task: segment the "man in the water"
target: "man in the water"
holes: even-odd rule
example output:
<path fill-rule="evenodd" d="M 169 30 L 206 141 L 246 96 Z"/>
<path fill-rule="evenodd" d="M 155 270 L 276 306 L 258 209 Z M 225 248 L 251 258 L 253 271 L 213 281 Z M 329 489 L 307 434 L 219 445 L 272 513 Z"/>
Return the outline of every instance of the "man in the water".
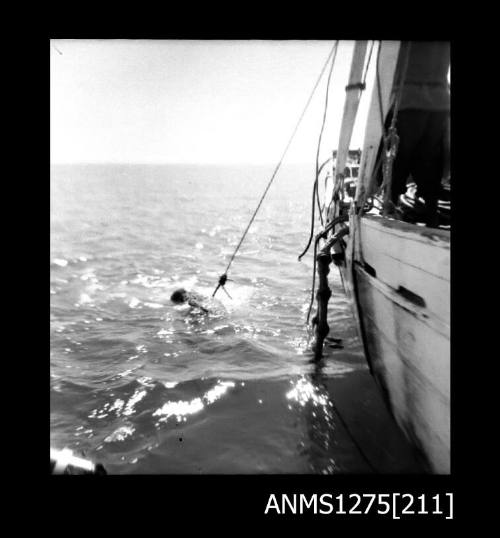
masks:
<path fill-rule="evenodd" d="M 191 292 L 187 292 L 184 288 L 180 288 L 175 290 L 171 296 L 171 301 L 176 304 L 182 304 L 186 303 L 193 307 L 197 308 L 201 310 L 206 313 L 210 312 L 205 307 L 200 304 L 203 299 L 196 294 Z"/>

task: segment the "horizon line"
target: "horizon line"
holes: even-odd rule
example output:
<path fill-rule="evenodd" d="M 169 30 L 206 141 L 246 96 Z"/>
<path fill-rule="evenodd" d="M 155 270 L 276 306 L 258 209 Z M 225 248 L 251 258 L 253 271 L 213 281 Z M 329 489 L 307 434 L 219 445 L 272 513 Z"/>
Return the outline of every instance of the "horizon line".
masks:
<path fill-rule="evenodd" d="M 252 161 L 254 162 L 244 161 L 207 162 L 199 161 L 51 161 L 49 166 L 72 165 L 182 165 L 205 166 L 221 166 L 225 165 L 238 166 L 276 166 L 278 162 L 274 161 Z M 315 159 L 311 157 L 311 160 L 305 161 L 283 161 L 282 166 L 291 165 L 315 165 Z M 349 151 L 362 151 L 362 148 L 355 148 L 353 149 L 349 149 Z M 332 150 L 332 153 L 337 150 Z"/>
<path fill-rule="evenodd" d="M 222 166 L 226 165 L 237 166 L 276 166 L 278 163 L 271 161 L 245 162 L 212 162 L 190 161 L 60 161 L 58 162 L 50 162 L 50 166 L 75 165 L 183 165 L 206 166 Z M 283 162 L 281 166 L 292 165 L 314 165 L 315 163 L 314 158 L 309 161 L 299 161 Z"/>

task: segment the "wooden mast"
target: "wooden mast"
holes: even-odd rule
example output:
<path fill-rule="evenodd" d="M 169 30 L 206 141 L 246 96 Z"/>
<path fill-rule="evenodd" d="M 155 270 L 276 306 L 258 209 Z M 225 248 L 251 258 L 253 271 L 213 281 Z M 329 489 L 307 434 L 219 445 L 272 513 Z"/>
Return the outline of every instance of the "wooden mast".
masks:
<path fill-rule="evenodd" d="M 346 98 L 344 104 L 343 118 L 337 148 L 337 177 L 340 181 L 342 176 L 346 162 L 355 120 L 362 92 L 361 86 L 364 63 L 367 47 L 367 41 L 356 41 L 354 48 L 348 84 L 346 88 Z M 331 294 L 327 277 L 331 260 L 330 249 L 340 237 L 334 235 L 335 239 L 327 242 L 319 252 L 317 256 L 317 268 L 319 284 L 316 295 L 317 305 L 317 313 L 313 319 L 314 333 L 314 338 L 312 346 L 315 356 L 315 360 L 320 360 L 322 353 L 324 340 L 329 332 L 329 328 L 327 320 L 328 304 Z M 335 186 L 332 175 L 332 180 L 327 187 L 324 200 L 330 200 L 334 194 Z M 326 222 L 328 222 L 328 215 L 324 215 Z M 334 212 L 331 217 L 337 216 Z"/>
<path fill-rule="evenodd" d="M 367 41 L 356 41 L 353 54 L 348 84 L 346 87 L 346 95 L 344 106 L 343 117 L 337 147 L 337 153 L 335 169 L 336 173 L 331 176 L 337 180 L 329 183 L 329 188 L 325 193 L 325 200 L 331 200 L 335 190 L 335 186 L 338 181 L 343 181 L 344 173 L 344 169 L 346 165 L 351 138 L 358 109 L 363 89 L 361 85 L 362 81 L 363 71 L 367 47 Z M 331 220 L 335 215 L 330 215 L 330 220 L 326 214 L 326 221 Z"/>

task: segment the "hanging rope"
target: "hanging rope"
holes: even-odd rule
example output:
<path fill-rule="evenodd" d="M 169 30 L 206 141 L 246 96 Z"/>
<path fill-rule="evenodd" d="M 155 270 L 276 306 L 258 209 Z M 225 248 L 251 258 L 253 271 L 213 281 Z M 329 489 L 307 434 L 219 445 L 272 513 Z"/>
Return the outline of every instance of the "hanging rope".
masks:
<path fill-rule="evenodd" d="M 368 71 L 370 64 L 371 59 L 373 50 L 375 43 L 375 41 L 372 41 L 369 53 L 368 58 L 363 77 L 362 78 L 362 85 L 364 90 L 366 87 L 366 80 Z"/>
<path fill-rule="evenodd" d="M 376 75 L 377 93 L 379 105 L 380 119 L 381 120 L 382 130 L 384 130 L 384 125 L 385 115 L 383 112 L 382 94 L 381 89 L 380 80 L 379 65 L 382 43 L 380 40 L 377 52 L 376 69 Z"/>
<path fill-rule="evenodd" d="M 333 225 L 346 219 L 338 219 L 338 218 L 331 221 L 325 231 L 316 238 L 314 249 L 313 271 L 310 302 L 306 319 L 306 323 L 308 325 L 314 300 L 314 296 L 316 275 L 316 267 L 317 245 L 319 240 L 329 229 L 333 228 Z M 308 242 L 305 248 L 298 258 L 300 260 L 306 254 L 311 244 L 314 232 L 314 203 L 315 196 L 318 197 L 318 181 L 319 173 L 323 167 L 330 159 L 324 162 L 319 170 L 318 169 L 319 143 L 318 145 L 316 167 L 317 171 L 315 183 L 313 187 L 313 200 L 311 222 L 311 229 Z M 360 88 L 362 92 L 366 86 L 366 78 L 371 59 L 374 43 L 372 42 L 367 62 L 361 83 L 355 86 Z M 328 102 L 328 87 L 325 105 L 323 124 L 324 126 L 324 119 L 326 116 L 326 110 Z M 334 201 L 334 196 L 328 206 L 328 210 L 330 209 L 331 205 Z M 323 129 L 323 125 L 320 135 L 320 142 Z M 333 59 L 330 75 L 333 69 Z M 320 214 L 321 216 L 321 208 L 319 208 Z M 321 218 L 322 226 L 323 224 L 323 219 Z M 327 82 L 330 83 L 330 77 Z M 318 207 L 319 205 L 319 197 L 318 199 Z"/>
<path fill-rule="evenodd" d="M 314 94 L 317 88 L 325 70 L 334 52 L 336 53 L 338 39 L 329 54 L 326 60 L 301 114 L 276 167 L 256 208 L 238 244 L 235 249 L 223 274 L 219 278 L 218 284 L 213 293 L 212 298 L 216 294 L 219 288 L 224 286 L 227 281 L 227 274 L 231 265 L 253 222 L 272 183 L 293 140 L 300 124 L 308 108 Z"/>
<path fill-rule="evenodd" d="M 321 218 L 321 223 L 323 226 L 323 219 L 321 215 L 321 208 L 319 204 L 318 185 L 318 181 L 320 169 L 318 169 L 319 146 L 321 142 L 321 136 L 323 132 L 323 128 L 326 115 L 326 109 L 328 105 L 328 86 L 327 89 L 323 119 L 323 125 L 321 129 L 316 158 L 316 179 L 313 188 L 313 200 L 311 216 L 311 229 L 308 242 L 302 253 L 299 256 L 299 262 L 309 249 L 314 233 L 314 198 L 317 197 L 318 201 L 318 206 Z M 309 324 L 309 320 L 314 302 L 314 293 L 316 285 L 316 259 L 318 247 L 318 241 L 323 234 L 320 234 L 316 239 L 314 246 L 313 271 L 311 290 L 311 296 L 307 313 L 306 324 Z M 372 42 L 362 82 L 359 86 L 362 92 L 366 87 L 366 78 L 370 64 L 374 43 Z M 332 229 L 334 221 L 335 223 L 338 219 L 334 219 L 329 225 L 328 229 Z M 329 209 L 334 200 L 334 196 L 328 206 Z M 330 77 L 332 72 L 334 59 L 330 71 Z M 320 167 L 322 168 L 330 158 Z M 330 78 L 328 78 L 328 83 L 330 82 Z"/>
<path fill-rule="evenodd" d="M 382 129 L 383 135 L 384 133 L 385 125 L 383 109 L 381 88 L 380 81 L 379 64 L 381 49 L 381 41 L 379 41 L 377 52 L 377 55 L 375 67 L 375 81 L 377 89 L 377 95 L 379 106 L 380 118 Z M 367 199 L 370 195 L 371 186 L 375 180 L 378 174 L 382 162 L 383 154 L 383 150 L 378 157 L 376 162 L 374 168 L 371 178 L 362 200 L 360 200 L 360 214 L 362 214 L 364 210 L 365 203 L 367 202 Z"/>
<path fill-rule="evenodd" d="M 411 46 L 411 42 L 408 42 L 407 48 L 401 73 L 401 78 L 399 82 L 398 90 L 395 96 L 394 103 L 394 109 L 390 127 L 389 129 L 394 129 L 395 127 L 402 95 L 408 66 L 410 52 Z"/>
<path fill-rule="evenodd" d="M 348 89 L 355 88 L 359 89 L 363 92 L 366 88 L 366 80 L 371 61 L 373 51 L 375 43 L 375 41 L 371 41 L 371 44 L 363 76 L 361 82 L 346 86 L 346 92 Z M 335 188 L 331 199 L 328 205 L 326 212 L 328 214 L 330 213 L 331 207 L 335 200 L 337 193 L 339 189 Z M 326 204 L 326 200 L 323 205 L 322 211 L 324 211 Z"/>
<path fill-rule="evenodd" d="M 329 90 L 331 78 L 332 75 L 338 48 L 338 39 L 335 43 L 335 53 L 332 59 L 326 87 L 325 102 L 324 108 L 321 128 L 318 141 L 316 156 L 316 172 L 315 177 L 316 189 L 316 198 L 322 227 L 324 224 L 319 197 L 318 180 L 319 182 L 319 155 L 321 146 L 321 142 L 325 125 L 328 106 L 329 94 Z"/>
<path fill-rule="evenodd" d="M 331 206 L 333 202 L 338 200 L 343 201 L 344 199 L 344 173 L 337 171 L 335 182 L 335 186 L 333 192 L 332 199 L 331 199 L 328 207 L 327 212 L 330 213 Z M 375 41 L 372 41 L 367 60 L 362 77 L 360 82 L 350 84 L 345 87 L 346 91 L 350 89 L 359 89 L 362 93 L 366 88 L 366 80 L 370 64 L 374 46 Z"/>
<path fill-rule="evenodd" d="M 329 86 L 337 51 L 338 39 L 334 45 L 335 49 L 335 55 L 332 61 L 327 85 L 325 103 L 322 125 L 320 132 L 318 143 L 316 159 L 316 174 L 315 181 L 313 185 L 312 210 L 311 215 L 311 227 L 308 242 L 302 253 L 298 257 L 299 261 L 307 252 L 311 244 L 314 235 L 315 213 L 315 205 L 317 201 L 320 219 L 323 226 L 323 219 L 321 213 L 321 208 L 319 200 L 318 185 L 319 174 L 321 169 L 318 168 L 318 163 L 321 140 L 325 122 L 328 103 Z M 322 166 L 328 162 L 327 160 Z"/>
<path fill-rule="evenodd" d="M 311 291 L 311 295 L 310 302 L 306 319 L 306 323 L 308 326 L 314 300 L 315 282 L 316 278 L 316 274 L 317 254 L 317 248 L 318 244 L 319 243 L 315 242 L 314 247 L 314 251 L 313 256 L 314 254 L 313 273 Z"/>
<path fill-rule="evenodd" d="M 404 85 L 408 65 L 409 53 L 411 45 L 409 41 L 408 44 L 400 77 L 398 90 L 394 96 L 392 106 L 393 111 L 390 125 L 386 132 L 384 123 L 382 126 L 383 132 L 383 146 L 382 165 L 383 181 L 381 187 L 384 192 L 384 199 L 383 216 L 387 215 L 393 203 L 391 199 L 392 197 L 392 176 L 393 164 L 397 154 L 399 143 L 399 138 L 396 128 L 396 123 Z M 377 68 L 378 86 L 380 91 L 380 86 L 379 73 Z M 379 101 L 382 99 L 379 94 Z"/>
<path fill-rule="evenodd" d="M 392 181 L 392 164 L 397 152 L 397 146 L 399 142 L 399 138 L 395 127 L 399 110 L 404 82 L 407 70 L 411 41 L 408 44 L 402 70 L 400 83 L 389 109 L 393 106 L 393 114 L 389 128 L 386 131 L 385 124 L 385 115 L 383 111 L 382 96 L 380 78 L 379 64 L 381 49 L 381 41 L 379 41 L 375 70 L 376 74 L 376 78 L 377 96 L 379 104 L 380 118 L 382 130 L 382 150 L 375 163 L 369 184 L 367 189 L 360 204 L 360 214 L 364 213 L 364 207 L 371 195 L 371 188 L 378 175 L 381 165 L 383 169 L 383 182 L 377 190 L 378 192 L 387 186 L 388 181 Z M 386 161 L 388 156 L 391 162 Z"/>

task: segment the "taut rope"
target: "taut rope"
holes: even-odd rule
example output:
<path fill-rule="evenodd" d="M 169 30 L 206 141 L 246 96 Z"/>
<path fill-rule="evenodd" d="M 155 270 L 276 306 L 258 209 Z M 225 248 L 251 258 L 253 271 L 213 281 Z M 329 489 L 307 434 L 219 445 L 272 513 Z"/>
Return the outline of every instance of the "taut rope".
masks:
<path fill-rule="evenodd" d="M 336 49 L 338 43 L 338 39 L 329 54 L 326 60 L 301 114 L 284 150 L 278 163 L 254 212 L 238 244 L 235 249 L 223 274 L 219 278 L 218 284 L 213 293 L 212 298 L 221 286 L 223 288 L 228 279 L 227 274 L 232 263 L 244 240 L 250 228 L 273 181 L 281 165 L 302 120 L 305 114 L 320 81 L 333 53 Z"/>

